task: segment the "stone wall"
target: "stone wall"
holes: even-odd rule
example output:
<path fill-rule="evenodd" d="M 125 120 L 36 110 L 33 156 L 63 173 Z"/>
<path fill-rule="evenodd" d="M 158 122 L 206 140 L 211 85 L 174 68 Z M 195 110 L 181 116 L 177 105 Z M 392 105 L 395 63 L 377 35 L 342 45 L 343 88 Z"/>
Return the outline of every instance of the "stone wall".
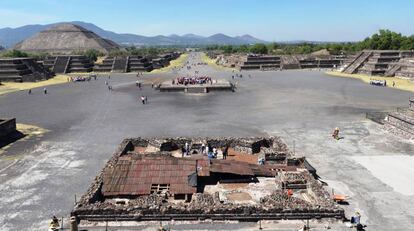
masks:
<path fill-rule="evenodd" d="M 13 119 L 0 119 L 0 138 L 4 138 L 8 136 L 10 134 L 16 131 L 16 122 L 15 118 L 11 118 Z"/>
<path fill-rule="evenodd" d="M 397 135 L 410 139 L 414 139 L 414 117 L 410 117 L 401 113 L 396 112 L 394 113 L 390 113 L 386 119 L 385 122 L 385 129 Z"/>

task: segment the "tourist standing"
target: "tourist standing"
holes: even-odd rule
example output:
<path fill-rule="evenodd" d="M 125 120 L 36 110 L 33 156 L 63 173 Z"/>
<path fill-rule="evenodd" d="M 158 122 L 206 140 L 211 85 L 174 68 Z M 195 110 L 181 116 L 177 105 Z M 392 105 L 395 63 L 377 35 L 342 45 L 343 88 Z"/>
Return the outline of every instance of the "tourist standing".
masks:
<path fill-rule="evenodd" d="M 189 145 L 187 141 L 185 144 L 185 154 L 187 157 L 189 150 Z"/>
<path fill-rule="evenodd" d="M 206 144 L 202 143 L 201 150 L 201 154 L 204 154 L 205 149 L 205 145 Z"/>

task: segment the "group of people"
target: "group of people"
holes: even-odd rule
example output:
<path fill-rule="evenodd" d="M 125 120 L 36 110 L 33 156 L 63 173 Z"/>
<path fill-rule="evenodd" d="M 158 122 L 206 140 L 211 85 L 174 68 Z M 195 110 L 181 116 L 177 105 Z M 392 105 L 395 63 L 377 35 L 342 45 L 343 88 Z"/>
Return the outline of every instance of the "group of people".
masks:
<path fill-rule="evenodd" d="M 370 79 L 370 84 L 372 85 L 381 86 L 385 86 L 383 87 L 387 86 L 387 82 L 386 80 L 382 80 Z"/>
<path fill-rule="evenodd" d="M 201 145 L 201 149 L 196 151 L 196 152 L 206 156 L 210 159 L 215 159 L 221 154 L 223 159 L 227 159 L 228 152 L 227 148 L 224 150 L 220 150 L 216 148 L 211 148 L 207 145 L 203 143 Z M 188 142 L 187 141 L 182 149 L 182 157 L 191 155 L 190 154 L 190 146 Z"/>
<path fill-rule="evenodd" d="M 370 82 L 369 82 L 371 85 L 382 86 L 386 87 L 387 85 L 387 80 L 383 79 L 385 80 L 370 79 Z M 392 81 L 392 87 L 395 87 L 395 81 Z"/>
<path fill-rule="evenodd" d="M 172 84 L 175 85 L 187 85 L 204 84 L 209 84 L 207 83 L 213 84 L 213 81 L 211 77 L 206 76 L 203 76 L 199 77 L 179 77 L 175 79 L 172 80 Z"/>
<path fill-rule="evenodd" d="M 87 77 L 83 76 L 69 77 L 68 78 L 68 82 L 83 82 L 88 81 L 88 82 L 93 78 L 95 80 L 97 80 L 97 76 L 95 75 L 91 75 L 89 76 L 85 76 Z"/>

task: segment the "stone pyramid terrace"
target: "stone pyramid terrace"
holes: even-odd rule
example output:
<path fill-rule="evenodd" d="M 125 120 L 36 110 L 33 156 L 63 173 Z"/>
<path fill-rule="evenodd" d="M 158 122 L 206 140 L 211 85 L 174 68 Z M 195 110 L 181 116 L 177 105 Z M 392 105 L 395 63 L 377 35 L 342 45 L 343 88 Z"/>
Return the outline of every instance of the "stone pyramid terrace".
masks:
<path fill-rule="evenodd" d="M 33 82 L 41 80 L 45 80 L 50 78 L 54 75 L 41 64 L 38 63 L 35 59 L 31 58 L 0 58 L 0 82 L 4 81 L 21 82 Z"/>
<path fill-rule="evenodd" d="M 112 50 L 117 50 L 121 47 L 114 42 L 103 38 L 92 32 L 80 26 L 68 23 L 62 23 L 40 32 L 37 34 L 17 44 L 14 49 L 30 52 L 44 52 L 62 54 L 69 54 L 75 51 L 84 51 L 92 49 L 105 53 L 108 53 Z"/>
<path fill-rule="evenodd" d="M 414 51 L 383 50 L 364 50 L 357 54 L 353 60 L 344 68 L 342 72 L 349 74 L 353 74 L 357 73 L 361 74 L 381 76 L 395 76 L 396 74 L 401 68 L 399 61 L 404 58 L 410 57 L 414 57 Z"/>
<path fill-rule="evenodd" d="M 84 72 L 89 72 L 93 70 L 93 63 L 90 59 L 85 56 L 81 55 L 59 55 L 57 56 L 50 56 L 43 60 L 43 65 L 55 73 L 63 73 Z"/>

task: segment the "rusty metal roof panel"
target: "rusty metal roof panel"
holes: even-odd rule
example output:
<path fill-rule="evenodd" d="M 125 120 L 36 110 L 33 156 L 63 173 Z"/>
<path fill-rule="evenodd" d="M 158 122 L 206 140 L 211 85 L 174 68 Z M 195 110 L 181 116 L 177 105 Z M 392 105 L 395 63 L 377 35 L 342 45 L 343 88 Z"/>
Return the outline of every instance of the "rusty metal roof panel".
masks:
<path fill-rule="evenodd" d="M 196 160 L 186 160 L 165 156 L 150 157 L 140 156 L 121 156 L 118 160 L 114 167 L 107 170 L 104 174 L 104 186 L 102 191 L 105 196 L 134 195 L 144 195 L 150 193 L 152 184 L 170 184 L 170 192 L 173 194 L 190 194 L 196 192 L 196 188 L 188 185 L 188 175 L 196 171 Z"/>

